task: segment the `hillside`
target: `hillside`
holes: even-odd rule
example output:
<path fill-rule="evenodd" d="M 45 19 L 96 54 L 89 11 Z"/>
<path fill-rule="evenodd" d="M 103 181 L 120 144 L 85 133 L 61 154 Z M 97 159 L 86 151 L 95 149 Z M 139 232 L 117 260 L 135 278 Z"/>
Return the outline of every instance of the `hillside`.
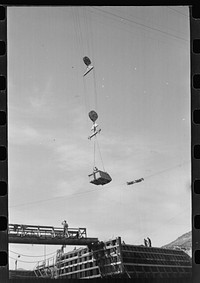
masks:
<path fill-rule="evenodd" d="M 184 250 L 185 250 L 185 252 L 191 256 L 192 252 L 192 232 L 190 232 L 192 231 L 188 232 L 179 237 L 175 240 L 168 244 L 163 246 L 163 248 L 167 248 L 171 249 L 176 248 L 180 248 Z"/>

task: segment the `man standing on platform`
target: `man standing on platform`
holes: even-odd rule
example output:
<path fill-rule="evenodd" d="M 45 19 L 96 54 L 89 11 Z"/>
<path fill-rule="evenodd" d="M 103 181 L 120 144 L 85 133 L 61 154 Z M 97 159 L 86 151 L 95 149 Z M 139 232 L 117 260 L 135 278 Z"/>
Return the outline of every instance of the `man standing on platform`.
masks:
<path fill-rule="evenodd" d="M 63 227 L 63 235 L 64 237 L 68 237 L 69 236 L 68 231 L 68 224 L 65 219 L 62 223 Z"/>

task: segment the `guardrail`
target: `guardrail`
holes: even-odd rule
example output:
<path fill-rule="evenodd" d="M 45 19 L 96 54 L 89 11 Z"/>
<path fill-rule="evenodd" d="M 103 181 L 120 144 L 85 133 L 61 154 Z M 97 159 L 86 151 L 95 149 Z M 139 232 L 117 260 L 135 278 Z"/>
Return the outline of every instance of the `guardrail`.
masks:
<path fill-rule="evenodd" d="M 43 239 L 50 238 L 56 238 L 60 239 L 67 238 L 76 239 L 87 238 L 86 228 L 69 228 L 67 232 L 68 233 L 64 233 L 64 229 L 59 227 L 47 226 L 30 225 L 16 224 L 9 224 L 9 236 L 16 237 L 22 237 L 41 238 L 45 238 Z"/>

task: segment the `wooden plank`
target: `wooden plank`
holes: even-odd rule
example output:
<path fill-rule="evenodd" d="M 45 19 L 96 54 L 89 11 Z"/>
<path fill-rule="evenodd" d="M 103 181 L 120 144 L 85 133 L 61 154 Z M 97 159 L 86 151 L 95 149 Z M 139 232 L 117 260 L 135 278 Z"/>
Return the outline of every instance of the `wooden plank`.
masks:
<path fill-rule="evenodd" d="M 26 236 L 22 237 L 11 235 L 9 235 L 9 243 L 24 244 L 32 244 L 51 245 L 81 245 L 86 246 L 89 244 L 91 244 L 98 241 L 98 238 L 83 238 L 79 239 L 65 238 L 58 238 L 60 239 L 54 238 L 43 238 Z"/>

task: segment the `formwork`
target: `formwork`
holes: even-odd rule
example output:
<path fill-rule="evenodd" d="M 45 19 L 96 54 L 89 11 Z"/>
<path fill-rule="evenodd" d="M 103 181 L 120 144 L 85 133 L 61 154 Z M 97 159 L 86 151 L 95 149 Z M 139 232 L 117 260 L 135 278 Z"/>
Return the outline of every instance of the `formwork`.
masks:
<path fill-rule="evenodd" d="M 148 247 L 141 245 L 129 245 L 121 242 L 121 237 L 105 242 L 100 242 L 91 245 L 85 248 L 81 248 L 65 253 L 59 253 L 54 264 L 53 265 L 45 264 L 43 262 L 43 266 L 38 265 L 35 269 L 35 273 L 37 277 L 43 277 L 76 279 L 103 278 L 110 278 L 114 277 L 119 278 L 170 278 L 180 278 L 184 279 L 191 278 L 192 274 L 191 261 L 190 257 L 183 250 L 176 250 L 152 247 Z"/>

